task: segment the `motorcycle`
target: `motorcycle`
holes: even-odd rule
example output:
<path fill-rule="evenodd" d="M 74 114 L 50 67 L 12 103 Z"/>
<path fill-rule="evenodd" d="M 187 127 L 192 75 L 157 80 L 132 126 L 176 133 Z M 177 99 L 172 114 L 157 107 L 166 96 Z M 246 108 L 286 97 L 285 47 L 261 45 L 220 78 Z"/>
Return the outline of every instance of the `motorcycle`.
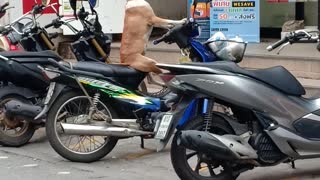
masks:
<path fill-rule="evenodd" d="M 77 15 L 83 17 L 81 22 L 86 23 L 83 31 L 79 31 L 68 23 L 75 19 L 69 18 L 63 21 L 63 17 L 58 14 L 54 7 L 55 4 L 50 4 L 50 0 L 40 5 L 36 3 L 32 10 L 5 27 L 2 27 L 1 34 L 7 34 L 9 41 L 13 44 L 19 44 L 26 51 L 30 51 L 35 53 L 21 52 L 13 53 L 9 52 L 0 53 L 7 58 L 15 58 L 19 60 L 18 63 L 8 65 L 6 62 L 2 63 L 1 73 L 3 74 L 2 79 L 3 86 L 0 91 L 1 123 L 3 131 L 0 132 L 0 144 L 7 146 L 17 147 L 26 144 L 32 137 L 36 129 L 44 126 L 44 115 L 39 116 L 43 119 L 34 120 L 29 117 L 34 113 L 41 111 L 43 106 L 43 102 L 49 85 L 48 81 L 41 76 L 41 73 L 37 66 L 46 64 L 45 59 L 51 58 L 57 61 L 62 61 L 61 57 L 51 51 L 46 51 L 55 49 L 52 39 L 57 37 L 59 33 L 48 34 L 46 29 L 51 27 L 58 28 L 64 25 L 70 28 L 80 39 L 71 45 L 74 52 L 81 52 L 77 57 L 81 60 L 89 61 L 95 57 L 94 61 L 98 61 L 98 51 L 92 51 L 95 49 L 89 46 L 83 46 L 86 41 L 91 42 L 96 42 L 95 48 L 104 46 L 106 51 L 110 42 L 103 38 L 99 30 L 95 27 L 99 26 L 98 16 L 93 23 L 87 22 L 84 18 L 90 14 L 81 9 Z M 58 17 L 42 29 L 36 21 L 36 16 L 48 7 L 52 7 L 55 11 Z M 23 24 L 21 21 L 28 19 L 28 23 Z M 27 110 L 32 112 L 25 114 Z M 19 68 L 19 72 L 15 71 Z"/>
<path fill-rule="evenodd" d="M 0 52 L 2 51 L 17 50 L 17 47 L 11 44 L 10 43 L 7 38 L 8 37 L 2 36 L 0 36 Z M 0 7 L 0 18 L 1 18 L 5 15 L 7 10 L 15 7 L 9 7 L 9 2 L 8 2 L 6 3 L 1 6 Z"/>
<path fill-rule="evenodd" d="M 49 84 L 41 75 L 41 71 L 36 67 L 40 64 L 45 64 L 45 60 L 48 58 L 52 58 L 58 61 L 63 61 L 56 53 L 47 50 L 55 50 L 55 49 L 52 39 L 57 37 L 58 33 L 48 34 L 46 29 L 53 26 L 57 28 L 63 25 L 69 26 L 71 30 L 75 30 L 69 23 L 73 19 L 62 20 L 54 7 L 55 4 L 50 4 L 50 1 L 46 1 L 41 4 L 36 3 L 31 11 L 28 12 L 8 25 L 1 28 L 1 34 L 7 35 L 7 38 L 10 43 L 15 45 L 19 44 L 26 52 L 21 51 L 17 52 L 2 52 L 1 55 L 10 58 L 15 58 L 19 60 L 19 64 L 13 64 L 1 63 L 2 85 L 0 92 L 1 121 L 0 144 L 7 146 L 17 147 L 26 144 L 32 137 L 36 129 L 44 126 L 44 120 L 31 121 L 29 117 L 30 114 L 24 114 L 26 109 L 34 111 L 39 109 L 44 100 Z M 58 17 L 51 23 L 43 27 L 39 26 L 36 20 L 38 15 L 42 13 L 44 9 L 52 7 Z"/>
<path fill-rule="evenodd" d="M 83 62 L 63 64 L 51 60 L 51 65 L 55 68 L 42 68 L 44 76 L 51 81 L 51 86 L 66 90 L 56 92 L 54 87 L 47 95 L 48 102 L 45 107 L 50 106 L 48 113 L 46 124 L 46 128 L 47 136 L 51 145 L 61 156 L 72 161 L 83 162 L 90 162 L 98 160 L 108 154 L 115 146 L 118 139 L 139 136 L 143 139 L 148 138 L 154 138 L 159 139 L 159 150 L 163 149 L 176 128 L 183 128 L 193 115 L 204 114 L 207 116 L 206 121 L 211 121 L 210 116 L 213 107 L 211 101 L 205 98 L 197 99 L 192 97 L 185 106 L 189 109 L 185 112 L 180 112 L 181 120 L 175 120 L 175 124 L 171 124 L 172 115 L 166 112 L 171 108 L 170 104 L 174 103 L 180 98 L 172 94 L 163 98 L 159 98 L 149 97 L 139 93 L 137 89 L 142 80 L 145 78 L 146 74 L 125 66 L 113 64 L 105 64 L 89 62 Z M 180 65 L 186 69 L 171 70 L 171 68 L 179 65 L 159 65 L 159 67 L 169 69 L 172 73 L 161 75 L 161 78 L 166 81 L 174 77 L 174 75 L 181 73 L 190 74 L 197 74 L 203 69 L 211 70 L 210 69 L 201 67 L 194 67 L 186 65 Z M 155 44 L 163 41 L 168 42 L 175 42 L 183 47 L 185 40 L 191 35 L 175 36 L 167 32 L 166 36 L 156 40 Z M 178 28 L 188 27 L 192 22 L 192 18 L 188 24 Z M 177 26 L 177 31 L 170 31 L 173 33 L 179 33 Z M 204 63 L 195 63 L 198 65 L 204 66 Z M 172 129 L 167 130 L 168 126 Z M 80 137 L 80 139 L 73 137 Z"/>
<path fill-rule="evenodd" d="M 205 66 L 216 72 L 211 73 L 177 76 L 171 80 L 168 86 L 178 92 L 194 97 L 201 96 L 223 104 L 231 108 L 233 115 L 228 115 L 214 112 L 212 122 L 196 127 L 196 121 L 190 121 L 183 130 L 177 132 L 174 137 L 171 148 L 171 156 L 173 167 L 180 178 L 185 180 L 224 179 L 235 179 L 243 172 L 258 167 L 274 166 L 281 163 L 292 163 L 293 169 L 295 160 L 315 158 L 320 158 L 320 149 L 318 128 L 319 110 L 319 99 L 307 99 L 303 97 L 305 90 L 293 75 L 287 70 L 281 66 L 258 70 L 245 70 L 231 62 L 210 63 Z M 304 30 L 299 30 L 291 33 L 283 39 L 266 48 L 270 51 L 281 46 L 283 47 L 304 40 L 318 42 L 319 34 L 311 33 Z M 206 117 L 195 117 L 200 120 Z"/>
<path fill-rule="evenodd" d="M 50 4 L 50 1 L 46 1 L 41 4 L 36 3 L 33 8 L 33 9 L 6 26 L 2 26 L 0 30 L 1 34 L 6 35 L 11 44 L 18 44 L 26 51 L 12 52 L 9 51 L 1 52 L 1 55 L 7 58 L 16 58 L 18 63 L 9 64 L 5 62 L 1 62 L 1 80 L 2 84 L 0 92 L 0 123 L 1 127 L 0 134 L 0 145 L 17 147 L 26 144 L 32 137 L 36 129 L 44 126 L 43 120 L 34 121 L 28 117 L 30 114 L 25 114 L 25 110 L 32 110 L 33 113 L 38 112 L 44 97 L 45 97 L 49 83 L 41 76 L 41 72 L 37 67 L 39 64 L 46 65 L 45 59 L 51 58 L 57 61 L 63 61 L 55 52 L 44 50 L 54 50 L 54 45 L 51 40 L 57 36 L 57 34 L 48 34 L 45 28 L 40 27 L 36 20 L 37 16 L 42 14 L 43 10 L 50 7 L 54 9 L 54 4 Z"/>

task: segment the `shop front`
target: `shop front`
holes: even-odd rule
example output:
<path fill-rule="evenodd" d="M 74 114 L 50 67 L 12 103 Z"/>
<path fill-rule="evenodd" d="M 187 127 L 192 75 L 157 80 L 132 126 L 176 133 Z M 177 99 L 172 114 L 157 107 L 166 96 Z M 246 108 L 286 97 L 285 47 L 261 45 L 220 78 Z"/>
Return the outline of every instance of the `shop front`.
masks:
<path fill-rule="evenodd" d="M 197 0 L 198 4 L 196 8 L 192 6 L 194 0 L 189 0 L 188 7 L 189 16 L 193 14 L 195 8 L 196 12 L 194 17 L 200 19 L 200 21 L 210 21 L 210 33 L 207 33 L 207 29 L 208 23 L 203 25 L 205 34 L 200 39 L 205 39 L 214 32 L 221 29 L 226 31 L 225 32 L 233 35 L 240 34 L 250 37 L 260 36 L 258 38 L 280 38 L 284 23 L 293 20 L 299 20 L 300 25 L 299 28 L 318 29 L 319 23 L 319 2 L 316 0 L 212 0 L 214 1 L 206 0 Z M 253 38 L 252 42 L 257 42 L 256 38 Z M 248 41 L 252 41 L 248 37 Z"/>
<path fill-rule="evenodd" d="M 319 2 L 316 0 L 262 0 L 261 3 L 261 17 L 260 21 L 261 27 L 261 37 L 272 37 L 276 38 L 280 37 L 281 32 L 283 24 L 288 21 L 293 20 L 299 20 L 299 21 L 303 20 L 303 24 L 305 28 L 315 29 L 319 28 Z"/>

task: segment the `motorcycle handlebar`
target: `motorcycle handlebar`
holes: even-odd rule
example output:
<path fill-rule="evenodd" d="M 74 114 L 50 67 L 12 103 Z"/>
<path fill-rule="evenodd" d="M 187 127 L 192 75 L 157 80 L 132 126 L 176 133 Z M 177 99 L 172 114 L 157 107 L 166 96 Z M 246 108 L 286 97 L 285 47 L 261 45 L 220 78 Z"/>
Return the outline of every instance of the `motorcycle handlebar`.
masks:
<path fill-rule="evenodd" d="M 1 9 L 1 11 L 5 9 L 5 8 L 9 6 L 9 2 L 8 2 L 4 4 L 0 7 Z"/>
<path fill-rule="evenodd" d="M 55 24 L 53 21 L 52 23 L 45 25 L 44 28 L 47 29 L 54 26 Z"/>
<path fill-rule="evenodd" d="M 153 41 L 153 44 L 156 45 L 162 42 L 169 36 L 170 32 L 170 31 L 161 37 Z"/>
<path fill-rule="evenodd" d="M 271 51 L 277 48 L 283 44 L 287 43 L 289 40 L 289 38 L 287 37 L 284 38 L 278 41 L 272 45 L 268 46 L 267 49 L 269 51 Z"/>

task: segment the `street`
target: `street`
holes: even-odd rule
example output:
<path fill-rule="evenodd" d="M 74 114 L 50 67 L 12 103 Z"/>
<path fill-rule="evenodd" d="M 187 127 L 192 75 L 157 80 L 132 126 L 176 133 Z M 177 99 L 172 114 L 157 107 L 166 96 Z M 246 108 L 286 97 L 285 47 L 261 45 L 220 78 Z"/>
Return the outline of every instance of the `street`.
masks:
<path fill-rule="evenodd" d="M 163 152 L 157 152 L 149 149 L 156 149 L 156 144 L 154 140 L 146 140 L 146 149 L 140 149 L 140 139 L 136 138 L 119 141 L 117 146 L 109 155 L 98 162 L 88 164 L 80 163 L 74 163 L 66 160 L 59 156 L 51 147 L 46 139 L 44 129 L 40 129 L 36 133 L 31 142 L 26 146 L 18 148 L 10 148 L 0 147 L 0 175 L 1 179 L 20 180 L 20 179 L 29 180 L 41 180 L 45 179 L 49 180 L 94 179 L 127 180 L 164 180 L 178 180 L 170 162 L 169 147 Z M 296 164 L 297 169 L 292 169 L 290 164 L 283 164 L 270 168 L 257 168 L 242 174 L 238 179 L 241 180 L 265 180 L 284 179 L 288 180 L 307 179 L 320 179 L 320 168 L 319 159 L 297 161 Z"/>

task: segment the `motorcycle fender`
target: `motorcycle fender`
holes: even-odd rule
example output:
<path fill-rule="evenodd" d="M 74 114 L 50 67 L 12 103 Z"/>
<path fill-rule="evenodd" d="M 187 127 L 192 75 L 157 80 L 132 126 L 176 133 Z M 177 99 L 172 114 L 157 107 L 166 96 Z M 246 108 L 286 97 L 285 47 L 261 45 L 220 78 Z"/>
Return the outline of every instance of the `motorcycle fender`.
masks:
<path fill-rule="evenodd" d="M 38 97 L 38 94 L 36 94 L 30 90 L 26 88 L 21 87 L 13 85 L 14 84 L 10 84 L 6 86 L 5 86 L 0 89 L 0 99 L 4 98 L 4 97 L 12 95 L 16 95 L 21 96 L 28 99 Z"/>
<path fill-rule="evenodd" d="M 66 87 L 68 86 L 61 84 L 56 84 L 55 87 L 54 91 L 48 105 L 49 108 L 49 110 L 52 105 L 64 90 L 66 90 Z"/>
<path fill-rule="evenodd" d="M 184 115 L 186 111 L 190 105 L 194 100 L 194 97 L 190 96 L 184 96 L 179 103 L 173 112 L 174 113 L 173 120 L 172 124 L 165 139 L 161 140 L 160 139 L 160 143 L 157 149 L 157 151 L 159 151 L 163 150 L 166 146 L 168 142 L 178 125 L 181 120 L 181 119 Z"/>
<path fill-rule="evenodd" d="M 49 96 L 48 102 L 48 103 L 45 102 L 44 106 L 44 107 L 40 113 L 36 116 L 34 120 L 39 120 L 45 117 L 47 113 L 48 112 L 55 101 L 64 90 L 65 90 L 66 86 L 67 85 L 58 84 L 56 84 L 53 86 L 54 88 L 52 95 Z M 48 97 L 46 97 L 46 101 L 45 99 L 46 102 Z M 50 88 L 51 86 L 53 84 L 50 84 Z M 49 92 L 48 93 L 47 95 L 48 96 Z"/>

